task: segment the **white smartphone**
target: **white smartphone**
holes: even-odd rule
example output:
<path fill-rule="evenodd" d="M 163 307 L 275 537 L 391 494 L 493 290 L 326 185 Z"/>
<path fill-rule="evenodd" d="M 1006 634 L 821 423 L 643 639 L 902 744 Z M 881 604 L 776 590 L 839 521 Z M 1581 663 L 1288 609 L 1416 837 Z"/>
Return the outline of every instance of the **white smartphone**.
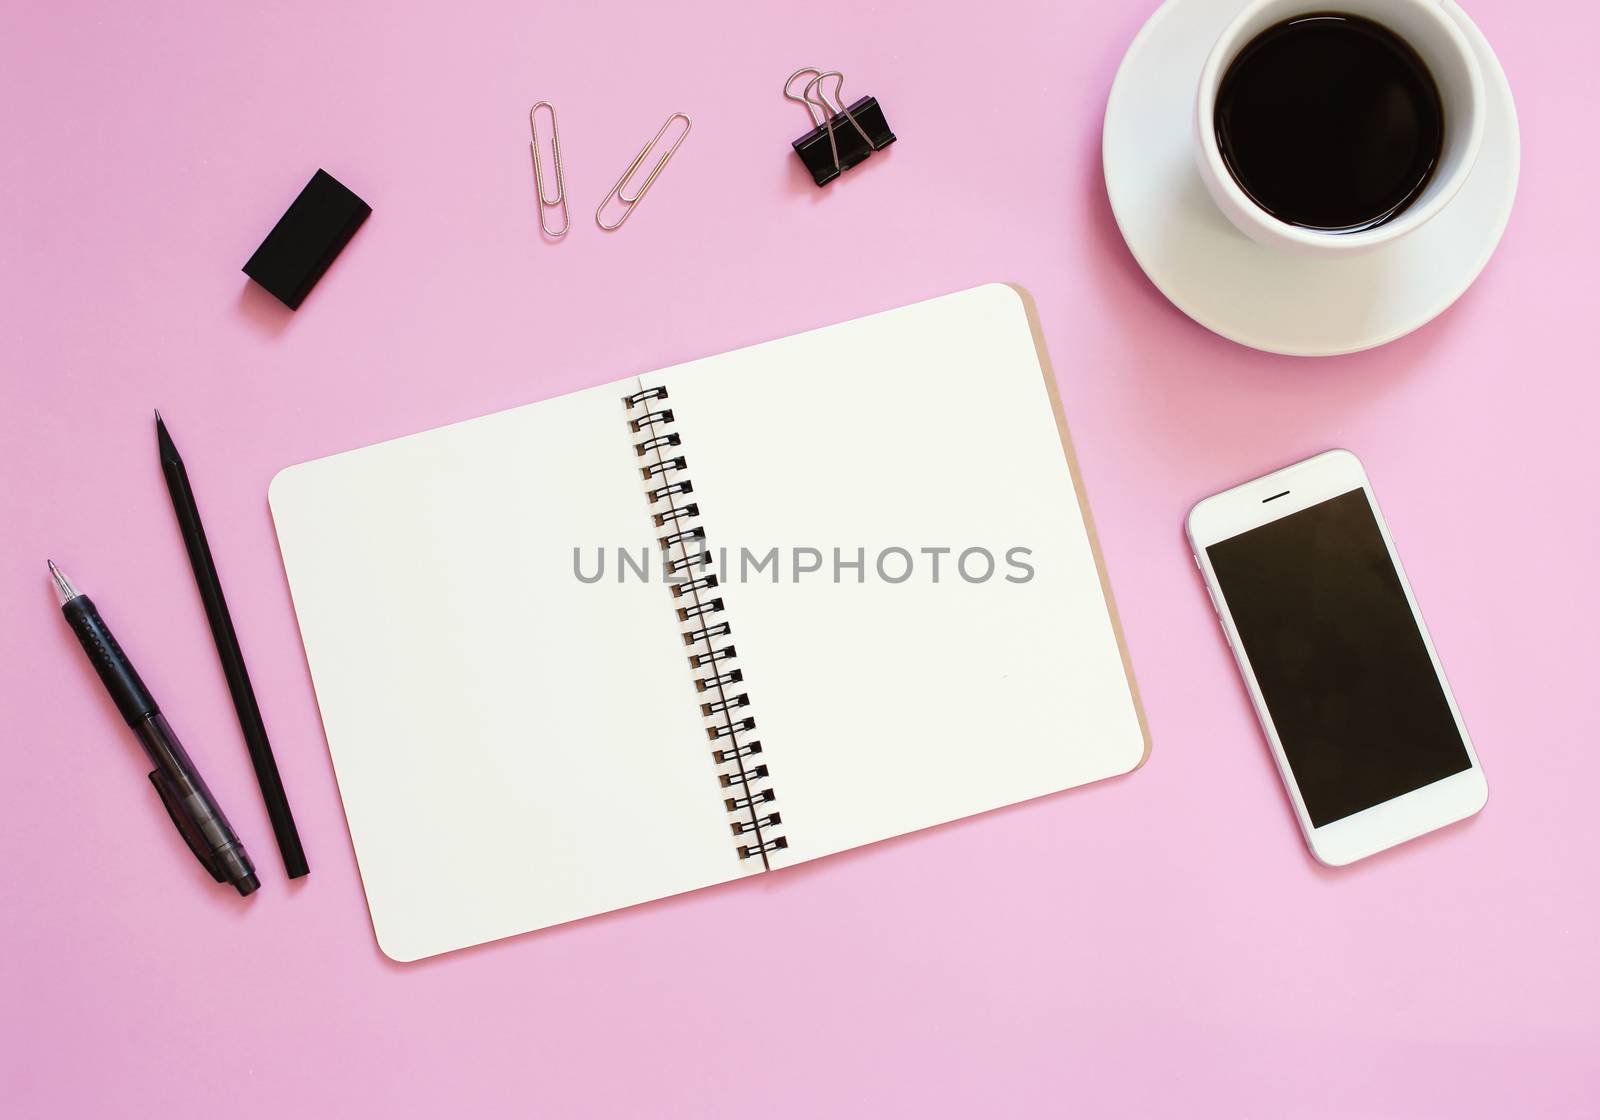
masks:
<path fill-rule="evenodd" d="M 1360 460 L 1346 450 L 1333 450 L 1205 499 L 1189 514 L 1187 535 L 1313 856 L 1326 865 L 1342 866 L 1477 813 L 1487 799 L 1487 785 L 1474 748 Z"/>

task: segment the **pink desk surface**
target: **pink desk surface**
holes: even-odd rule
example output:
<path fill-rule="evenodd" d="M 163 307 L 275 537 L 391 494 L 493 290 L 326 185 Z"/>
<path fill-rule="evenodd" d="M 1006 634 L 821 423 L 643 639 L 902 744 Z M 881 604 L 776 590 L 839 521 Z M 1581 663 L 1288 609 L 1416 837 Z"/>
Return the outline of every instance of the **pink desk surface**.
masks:
<path fill-rule="evenodd" d="M 20 1117 L 176 1116 L 204 1100 L 228 1116 L 745 1116 L 1000 1114 L 1297 1116 L 1594 1115 L 1600 1110 L 1600 789 L 1596 482 L 1594 49 L 1600 18 L 1590 4 L 1475 0 L 1468 8 L 1500 53 L 1520 106 L 1524 168 L 1518 207 L 1497 257 L 1462 302 L 1424 330 L 1376 352 L 1326 361 L 1267 357 L 1214 338 L 1164 303 L 1121 245 L 1101 184 L 1099 124 L 1115 67 L 1150 2 L 748 4 L 185 3 L 12 5 L 0 34 L 0 388 L 4 902 L 0 1057 L 6 1113 Z M 1154 735 L 1142 772 L 786 872 L 403 967 L 375 947 L 266 507 L 268 479 L 286 464 L 992 280 L 1021 282 L 1037 297 Z M 1355 449 L 1372 473 L 1485 763 L 1493 794 L 1480 818 L 1343 872 L 1320 869 L 1307 855 L 1181 537 L 1182 514 L 1204 493 L 1336 444 Z M 265 886 L 246 902 L 204 878 L 148 789 L 136 748 L 57 615 L 43 561 L 49 554 L 98 598 L 258 859 Z M 314 872 L 285 883 L 157 469 L 150 410 L 159 405 L 185 453 Z M 290 314 L 247 282 L 238 268 L 319 164 L 373 203 L 375 213 L 300 311 Z M 811 187 L 787 149 L 805 122 L 778 85 L 806 62 L 837 66 L 883 103 L 901 142 L 826 192 Z M 535 225 L 525 113 L 541 97 L 558 104 L 575 226 L 563 244 L 542 244 Z M 692 113 L 694 132 L 620 234 L 594 229 L 593 205 L 668 113 Z"/>

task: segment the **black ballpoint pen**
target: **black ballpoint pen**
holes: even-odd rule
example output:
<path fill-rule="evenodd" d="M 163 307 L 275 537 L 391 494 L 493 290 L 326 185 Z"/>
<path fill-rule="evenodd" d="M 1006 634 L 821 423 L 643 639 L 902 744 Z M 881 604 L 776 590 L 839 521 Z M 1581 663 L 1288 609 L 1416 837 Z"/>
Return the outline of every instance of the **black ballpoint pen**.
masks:
<path fill-rule="evenodd" d="M 254 693 L 190 484 L 185 465 L 158 410 L 156 412 L 158 455 L 191 566 L 250 758 L 288 877 L 293 879 L 308 875 L 308 864 Z"/>
<path fill-rule="evenodd" d="M 173 822 L 197 858 L 217 882 L 230 882 L 241 895 L 248 895 L 260 886 L 251 860 L 153 698 L 88 597 L 77 592 L 52 561 L 46 561 L 61 602 L 62 611 L 124 719 L 134 731 L 155 769 L 148 774 Z"/>

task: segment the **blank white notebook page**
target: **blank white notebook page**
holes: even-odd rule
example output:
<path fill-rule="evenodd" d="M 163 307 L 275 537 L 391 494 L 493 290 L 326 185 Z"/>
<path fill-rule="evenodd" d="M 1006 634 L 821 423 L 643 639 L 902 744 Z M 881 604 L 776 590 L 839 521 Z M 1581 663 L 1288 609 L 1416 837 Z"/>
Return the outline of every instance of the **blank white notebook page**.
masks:
<path fill-rule="evenodd" d="M 635 553 L 654 537 L 622 400 L 638 383 L 631 380 L 289 468 L 271 486 L 271 503 L 304 643 L 378 941 L 389 957 L 409 960 L 732 879 L 752 871 L 735 853 L 669 594 L 658 580 L 584 584 L 574 577 L 572 548 L 628 547 Z"/>
<path fill-rule="evenodd" d="M 1016 290 L 993 285 L 647 375 L 645 386 L 666 385 L 710 548 L 727 556 L 722 595 L 789 847 L 775 863 L 811 858 L 1126 772 L 1145 757 L 1146 741 L 1027 314 Z M 775 547 L 779 562 L 755 576 L 739 570 L 742 549 L 758 560 Z"/>

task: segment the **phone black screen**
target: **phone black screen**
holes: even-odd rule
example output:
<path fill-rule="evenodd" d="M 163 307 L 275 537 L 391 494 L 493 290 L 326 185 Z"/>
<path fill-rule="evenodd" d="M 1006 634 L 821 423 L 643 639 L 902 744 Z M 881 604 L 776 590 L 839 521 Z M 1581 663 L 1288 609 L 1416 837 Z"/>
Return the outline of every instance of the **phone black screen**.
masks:
<path fill-rule="evenodd" d="M 1357 489 L 1210 546 L 1206 549 L 1314 827 L 1320 827 L 1470 768 L 1470 760 L 1364 491 Z"/>

